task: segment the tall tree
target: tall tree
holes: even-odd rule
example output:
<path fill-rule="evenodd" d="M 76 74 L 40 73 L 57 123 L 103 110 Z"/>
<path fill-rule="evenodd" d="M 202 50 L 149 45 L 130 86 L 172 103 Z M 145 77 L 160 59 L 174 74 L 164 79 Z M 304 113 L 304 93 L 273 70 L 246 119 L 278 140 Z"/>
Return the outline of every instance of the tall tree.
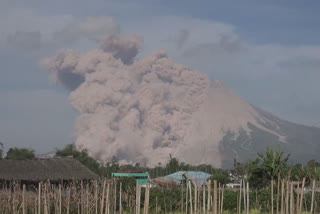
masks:
<path fill-rule="evenodd" d="M 275 151 L 269 148 L 268 147 L 265 154 L 262 154 L 258 153 L 259 156 L 262 162 L 262 167 L 269 177 L 273 178 L 277 176 L 280 172 L 280 174 L 284 172 L 283 171 L 287 166 L 287 164 L 290 154 L 286 155 L 278 149 Z"/>

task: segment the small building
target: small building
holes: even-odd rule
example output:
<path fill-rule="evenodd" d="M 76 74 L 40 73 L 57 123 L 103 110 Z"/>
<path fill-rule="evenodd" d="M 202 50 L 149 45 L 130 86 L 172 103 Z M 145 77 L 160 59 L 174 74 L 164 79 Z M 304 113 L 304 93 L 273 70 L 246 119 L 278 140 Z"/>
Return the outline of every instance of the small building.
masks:
<path fill-rule="evenodd" d="M 0 183 L 6 183 L 16 181 L 23 183 L 28 183 L 32 184 L 37 183 L 48 180 L 52 183 L 58 183 L 74 181 L 86 181 L 99 179 L 99 176 L 94 173 L 86 167 L 76 160 L 68 157 L 69 158 L 61 158 L 39 159 L 16 160 L 10 159 L 0 159 Z"/>
<path fill-rule="evenodd" d="M 190 180 L 191 182 L 199 187 L 201 187 L 203 185 L 207 185 L 208 182 L 206 181 L 213 175 L 200 171 L 180 171 L 173 173 L 163 177 L 159 177 L 152 180 L 152 181 L 160 186 L 165 186 L 169 187 L 170 186 L 174 186 L 182 184 L 186 181 L 188 181 Z"/>
<path fill-rule="evenodd" d="M 128 171 L 120 171 L 122 172 L 112 173 L 112 177 L 115 178 L 134 178 L 138 181 L 140 185 L 144 186 L 147 185 L 150 177 L 148 172 L 144 172 Z"/>

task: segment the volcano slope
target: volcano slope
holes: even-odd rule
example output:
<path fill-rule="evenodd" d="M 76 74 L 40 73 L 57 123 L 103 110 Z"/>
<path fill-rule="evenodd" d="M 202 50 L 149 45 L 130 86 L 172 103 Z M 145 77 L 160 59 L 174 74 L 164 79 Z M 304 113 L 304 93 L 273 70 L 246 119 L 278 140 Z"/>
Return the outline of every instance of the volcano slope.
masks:
<path fill-rule="evenodd" d="M 192 164 L 199 164 L 208 163 L 218 167 L 227 167 L 232 165 L 234 159 L 243 160 L 256 157 L 257 152 L 262 152 L 266 147 L 279 148 L 292 155 L 292 157 L 300 161 L 312 159 L 317 159 L 320 151 L 320 128 L 297 125 L 278 118 L 249 104 L 228 87 L 221 82 L 209 79 L 205 74 L 195 71 L 191 71 L 188 67 L 177 64 L 162 51 L 154 53 L 141 59 L 135 59 L 141 46 L 141 39 L 136 36 L 122 38 L 117 35 L 110 35 L 103 40 L 100 47 L 85 54 L 81 54 L 71 50 L 63 50 L 55 57 L 42 60 L 41 64 L 50 72 L 53 81 L 58 85 L 70 91 L 70 102 L 74 109 L 79 112 L 75 130 L 76 136 L 76 146 L 80 149 L 86 149 L 90 155 L 103 162 L 109 161 L 115 156 L 123 163 L 134 163 L 143 161 L 152 166 L 168 160 L 170 154 L 182 161 Z"/>

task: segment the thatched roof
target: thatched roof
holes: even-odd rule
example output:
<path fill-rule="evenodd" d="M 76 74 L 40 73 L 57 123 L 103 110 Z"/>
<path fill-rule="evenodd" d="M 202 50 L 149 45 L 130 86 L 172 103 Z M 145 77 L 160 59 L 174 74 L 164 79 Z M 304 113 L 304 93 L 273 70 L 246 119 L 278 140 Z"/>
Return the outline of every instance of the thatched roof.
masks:
<path fill-rule="evenodd" d="M 10 160 L 4 159 L 0 160 L 0 180 L 5 181 L 15 180 L 22 181 L 38 181 L 49 180 L 53 181 L 70 180 L 85 180 L 98 179 L 98 176 L 76 160 L 72 158 L 53 158 L 51 159 L 43 159 L 21 160 Z"/>

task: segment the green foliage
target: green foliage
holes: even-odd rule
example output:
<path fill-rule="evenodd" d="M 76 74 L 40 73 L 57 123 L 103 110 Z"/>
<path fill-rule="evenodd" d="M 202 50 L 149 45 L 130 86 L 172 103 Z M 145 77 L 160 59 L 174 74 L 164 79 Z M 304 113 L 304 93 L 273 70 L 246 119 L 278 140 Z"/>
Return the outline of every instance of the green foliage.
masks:
<path fill-rule="evenodd" d="M 222 185 L 225 184 L 230 183 L 230 179 L 228 171 L 221 169 L 216 169 L 214 172 L 213 176 L 210 177 L 210 180 L 218 180 L 216 181 Z"/>
<path fill-rule="evenodd" d="M 16 160 L 30 159 L 35 158 L 35 154 L 33 150 L 25 148 L 21 148 L 13 147 L 15 148 L 10 148 L 7 153 L 6 159 L 18 159 Z"/>
<path fill-rule="evenodd" d="M 92 171 L 100 175 L 101 175 L 102 170 L 100 170 L 100 164 L 93 158 L 89 156 L 86 150 L 80 151 L 77 150 L 74 144 L 68 144 L 64 149 L 56 151 L 56 156 L 58 157 L 62 157 L 71 156 L 80 162 L 87 167 Z"/>
<path fill-rule="evenodd" d="M 279 149 L 275 151 L 269 148 L 267 148 L 265 156 L 264 154 L 258 154 L 261 159 L 262 163 L 262 166 L 266 173 L 271 177 L 276 177 L 278 174 L 283 172 L 283 169 L 285 169 L 287 165 L 287 162 L 289 158 L 290 154 L 285 156 L 284 157 L 284 152 L 281 152 Z"/>

